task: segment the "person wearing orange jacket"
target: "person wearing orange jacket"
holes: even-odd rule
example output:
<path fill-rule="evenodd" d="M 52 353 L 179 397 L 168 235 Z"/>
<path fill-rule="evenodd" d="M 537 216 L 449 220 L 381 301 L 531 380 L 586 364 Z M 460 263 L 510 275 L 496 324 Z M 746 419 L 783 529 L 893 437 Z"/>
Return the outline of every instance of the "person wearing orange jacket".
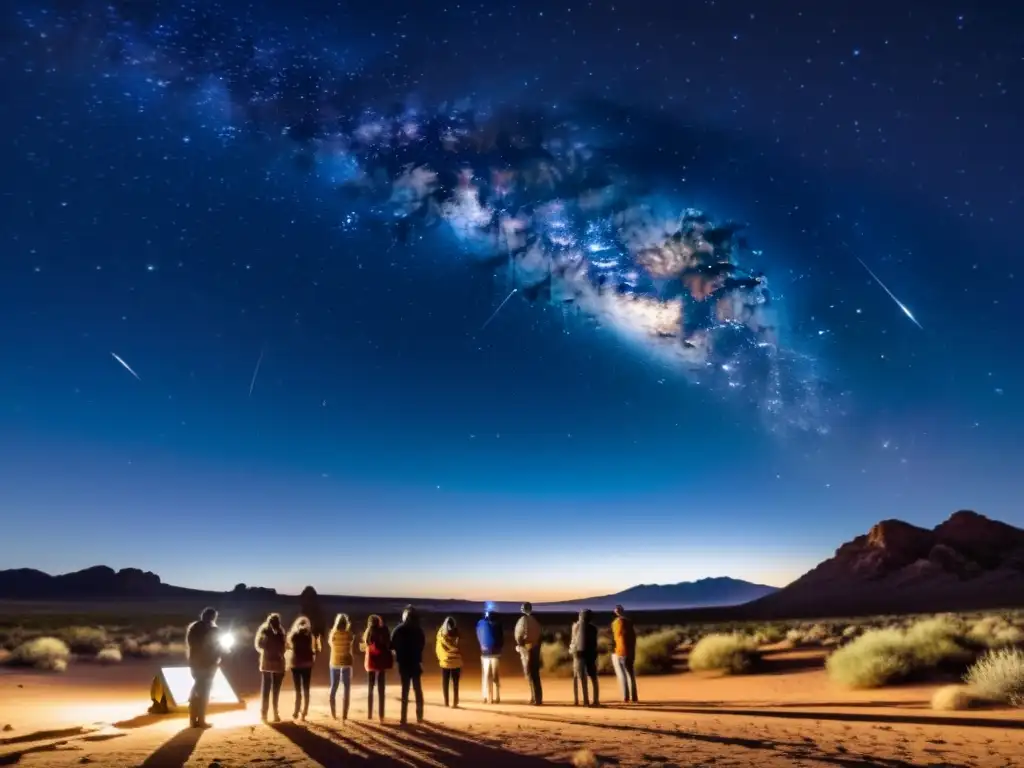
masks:
<path fill-rule="evenodd" d="M 626 616 L 622 605 L 616 605 L 614 610 L 615 616 L 611 626 L 614 645 L 612 657 L 612 664 L 620 685 L 624 703 L 638 703 L 638 698 L 635 671 L 636 634 L 632 621 Z"/>

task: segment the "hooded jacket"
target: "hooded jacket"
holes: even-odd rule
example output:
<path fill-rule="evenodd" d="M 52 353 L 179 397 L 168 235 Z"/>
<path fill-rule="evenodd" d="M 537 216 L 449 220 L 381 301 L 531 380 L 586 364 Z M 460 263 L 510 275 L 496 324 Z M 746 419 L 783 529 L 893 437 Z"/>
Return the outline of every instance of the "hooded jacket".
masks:
<path fill-rule="evenodd" d="M 459 669 L 462 665 L 462 659 L 460 645 L 460 635 L 453 618 L 449 617 L 439 629 L 436 637 L 435 650 L 441 669 Z"/>
<path fill-rule="evenodd" d="M 632 621 L 628 618 L 624 616 L 618 616 L 612 622 L 611 627 L 614 644 L 613 654 L 617 656 L 627 658 L 631 658 L 635 657 L 636 644 L 636 636 L 634 627 Z"/>
<path fill-rule="evenodd" d="M 499 622 L 492 616 L 485 616 L 478 621 L 476 627 L 476 633 L 482 656 L 500 656 L 503 648 L 503 630 Z"/>
<path fill-rule="evenodd" d="M 598 634 L 597 627 L 591 623 L 591 612 L 586 609 L 580 612 L 578 621 L 573 624 L 570 647 L 570 653 L 589 663 L 597 662 L 598 655 Z"/>
<path fill-rule="evenodd" d="M 422 660 L 425 643 L 425 637 L 416 613 L 409 610 L 405 615 L 402 622 L 394 629 L 391 638 L 391 644 L 395 654 L 395 658 L 400 671 L 411 674 L 420 674 L 422 670 Z"/>
<path fill-rule="evenodd" d="M 385 626 L 378 626 L 370 629 L 365 638 L 365 650 L 364 665 L 367 672 L 383 672 L 389 670 L 393 667 L 394 661 L 391 650 L 390 636 Z"/>
<path fill-rule="evenodd" d="M 268 624 L 264 624 L 258 630 L 255 638 L 254 645 L 259 654 L 259 672 L 283 673 L 285 669 L 286 635 L 283 628 L 275 629 Z"/>
<path fill-rule="evenodd" d="M 316 654 L 320 649 L 319 639 L 314 636 L 311 629 L 303 628 L 289 633 L 287 640 L 286 665 L 288 669 L 309 669 L 314 666 Z"/>

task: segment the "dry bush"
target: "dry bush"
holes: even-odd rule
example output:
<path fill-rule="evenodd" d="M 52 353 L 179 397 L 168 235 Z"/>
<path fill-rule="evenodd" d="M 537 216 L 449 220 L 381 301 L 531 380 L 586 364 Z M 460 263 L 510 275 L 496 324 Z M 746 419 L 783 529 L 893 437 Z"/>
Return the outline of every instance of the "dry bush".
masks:
<path fill-rule="evenodd" d="M 977 647 L 966 637 L 966 628 L 960 620 L 953 616 L 938 616 L 934 618 L 922 620 L 911 625 L 905 632 L 905 636 L 915 658 L 916 666 L 920 670 L 944 668 L 952 666 L 963 669 L 975 659 Z"/>
<path fill-rule="evenodd" d="M 983 706 L 988 702 L 971 688 L 963 685 L 947 685 L 935 691 L 931 699 L 931 706 L 933 710 L 942 711 L 960 711 Z"/>
<path fill-rule="evenodd" d="M 141 640 L 134 638 L 125 638 L 120 645 L 123 656 L 143 659 L 185 657 L 185 644 L 178 642 L 165 643 L 161 642 Z"/>
<path fill-rule="evenodd" d="M 689 655 L 689 666 L 692 671 L 719 671 L 731 674 L 739 674 L 749 671 L 759 657 L 756 647 L 750 638 L 738 633 L 730 634 L 713 634 L 705 636 L 694 647 Z"/>
<path fill-rule="evenodd" d="M 97 662 L 104 664 L 109 664 L 120 663 L 123 657 L 120 648 L 116 646 L 108 646 L 100 651 L 95 658 Z"/>
<path fill-rule="evenodd" d="M 592 751 L 585 749 L 580 749 L 572 756 L 572 764 L 573 768 L 597 768 L 599 765 L 598 759 Z"/>
<path fill-rule="evenodd" d="M 544 671 L 557 676 L 572 676 L 572 658 L 567 646 L 560 641 L 541 643 L 541 664 Z"/>
<path fill-rule="evenodd" d="M 1024 707 L 1024 650 L 1009 648 L 1003 648 L 989 651 L 970 668 L 964 678 L 965 682 L 980 695 L 992 701 L 1009 704 L 1016 707 Z"/>
<path fill-rule="evenodd" d="M 63 640 L 53 637 L 37 637 L 18 646 L 8 657 L 6 663 L 10 666 L 28 667 L 46 671 L 65 672 L 71 655 L 70 650 Z"/>
<path fill-rule="evenodd" d="M 990 648 L 998 648 L 1011 646 L 1024 645 L 1024 630 L 1002 616 L 983 616 L 973 623 L 968 632 L 970 638 Z"/>
<path fill-rule="evenodd" d="M 674 656 L 680 645 L 680 631 L 671 628 L 661 630 L 653 634 L 649 634 L 637 639 L 636 647 L 635 670 L 638 674 L 662 674 L 672 672 L 674 665 Z"/>
<path fill-rule="evenodd" d="M 778 644 L 786 638 L 786 633 L 783 628 L 776 625 L 768 625 L 757 628 L 752 634 L 751 639 L 757 646 Z"/>
<path fill-rule="evenodd" d="M 834 681 L 851 688 L 873 688 L 900 681 L 910 676 L 915 667 L 913 655 L 902 631 L 894 629 L 880 629 L 866 632 L 830 655 L 826 662 L 826 669 L 829 676 Z"/>
<path fill-rule="evenodd" d="M 74 655 L 94 657 L 110 643 L 106 630 L 102 627 L 80 626 L 73 626 L 61 631 L 60 636 Z"/>
<path fill-rule="evenodd" d="M 845 627 L 840 636 L 845 640 L 851 640 L 860 635 L 864 631 L 863 627 L 857 624 L 852 624 Z"/>

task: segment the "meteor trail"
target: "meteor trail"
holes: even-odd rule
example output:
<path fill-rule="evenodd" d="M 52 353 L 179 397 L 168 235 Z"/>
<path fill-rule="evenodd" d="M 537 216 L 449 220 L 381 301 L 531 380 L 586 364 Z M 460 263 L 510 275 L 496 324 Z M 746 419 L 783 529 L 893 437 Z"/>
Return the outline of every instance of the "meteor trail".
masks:
<path fill-rule="evenodd" d="M 497 307 L 487 320 L 484 323 L 479 330 L 478 333 L 482 332 L 504 306 L 518 290 L 518 288 L 513 288 L 505 298 Z"/>
<path fill-rule="evenodd" d="M 111 352 L 112 357 L 138 380 L 141 381 L 140 377 L 120 356 L 113 352 Z"/>
<path fill-rule="evenodd" d="M 249 397 L 251 398 L 258 375 L 264 354 L 262 349 L 256 363 L 251 382 L 249 392 Z"/>
<path fill-rule="evenodd" d="M 911 312 L 893 293 L 870 268 L 863 260 L 858 257 L 857 259 L 869 274 L 890 297 L 910 320 L 922 330 L 924 330 L 920 322 L 915 318 Z"/>

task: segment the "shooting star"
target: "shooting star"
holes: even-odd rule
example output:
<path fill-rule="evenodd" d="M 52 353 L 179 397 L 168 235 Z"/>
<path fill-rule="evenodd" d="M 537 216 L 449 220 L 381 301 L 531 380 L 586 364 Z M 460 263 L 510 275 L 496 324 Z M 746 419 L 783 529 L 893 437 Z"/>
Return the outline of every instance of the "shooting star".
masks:
<path fill-rule="evenodd" d="M 504 306 L 518 290 L 518 288 L 513 288 L 510 292 L 478 330 L 478 333 L 482 332 L 495 317 Z"/>
<path fill-rule="evenodd" d="M 264 354 L 264 350 L 261 350 L 260 354 L 256 363 L 251 382 L 249 392 L 249 397 L 251 398 L 261 365 Z"/>
<path fill-rule="evenodd" d="M 133 376 L 138 380 L 141 381 L 140 377 L 120 356 L 113 352 L 111 352 L 112 357 L 121 365 Z"/>
<path fill-rule="evenodd" d="M 868 266 L 863 260 L 858 257 L 857 259 L 869 274 L 890 297 L 907 317 L 909 319 L 922 330 L 924 330 L 920 322 L 914 317 L 912 313 L 895 295 Z"/>

